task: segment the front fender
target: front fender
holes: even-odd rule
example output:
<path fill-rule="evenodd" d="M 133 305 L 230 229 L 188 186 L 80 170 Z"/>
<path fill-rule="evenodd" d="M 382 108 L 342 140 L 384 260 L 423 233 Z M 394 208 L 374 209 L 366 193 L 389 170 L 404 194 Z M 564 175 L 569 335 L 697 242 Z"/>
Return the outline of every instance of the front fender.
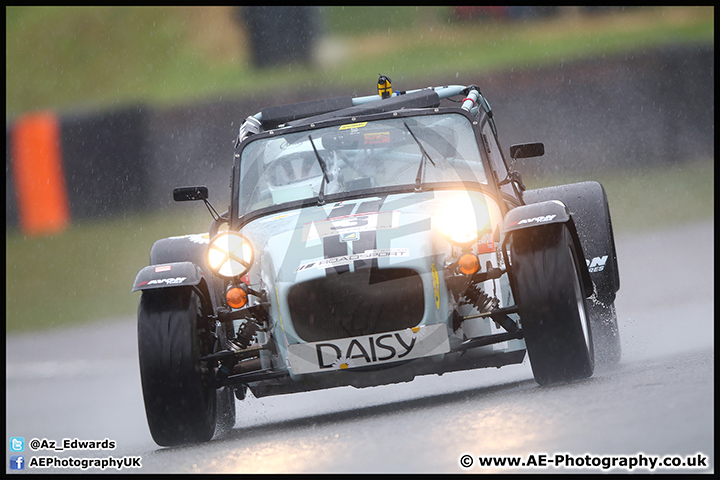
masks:
<path fill-rule="evenodd" d="M 139 291 L 163 288 L 176 287 L 197 286 L 204 282 L 204 278 L 201 269 L 196 265 L 190 262 L 175 262 L 144 267 L 137 275 L 133 285 L 132 292 Z"/>
<path fill-rule="evenodd" d="M 566 206 L 562 202 L 550 200 L 538 203 L 520 206 L 509 211 L 505 218 L 504 225 L 504 231 L 506 235 L 513 231 L 554 223 L 567 223 L 571 218 L 570 214 Z"/>
<path fill-rule="evenodd" d="M 507 260 L 507 243 L 511 236 L 516 231 L 539 227 L 550 224 L 567 224 L 577 252 L 582 256 L 578 266 L 583 279 L 585 296 L 590 297 L 593 292 L 593 284 L 584 256 L 584 252 L 572 216 L 564 203 L 558 200 L 550 200 L 517 207 L 509 211 L 505 218 L 504 227 L 503 253 L 506 257 L 506 264 L 510 264 Z"/>

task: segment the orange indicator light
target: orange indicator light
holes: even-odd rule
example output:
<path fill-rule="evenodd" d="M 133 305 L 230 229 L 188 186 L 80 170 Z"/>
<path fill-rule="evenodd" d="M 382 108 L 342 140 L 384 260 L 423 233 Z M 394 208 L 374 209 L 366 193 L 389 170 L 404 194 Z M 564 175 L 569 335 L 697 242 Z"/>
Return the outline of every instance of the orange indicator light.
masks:
<path fill-rule="evenodd" d="M 246 305 L 247 301 L 247 293 L 242 287 L 232 286 L 227 290 L 226 295 L 226 300 L 229 306 L 233 308 L 241 308 Z"/>
<path fill-rule="evenodd" d="M 460 271 L 464 274 L 470 275 L 476 273 L 479 269 L 479 261 L 478 257 L 474 254 L 470 253 L 465 253 L 459 258 L 458 263 L 458 267 Z"/>

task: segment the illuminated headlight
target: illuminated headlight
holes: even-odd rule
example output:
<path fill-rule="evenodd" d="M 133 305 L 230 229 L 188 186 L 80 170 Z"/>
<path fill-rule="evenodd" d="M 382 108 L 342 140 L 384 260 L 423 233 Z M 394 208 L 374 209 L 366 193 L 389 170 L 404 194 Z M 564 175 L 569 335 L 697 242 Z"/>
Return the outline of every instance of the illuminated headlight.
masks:
<path fill-rule="evenodd" d="M 229 278 L 233 278 L 245 275 L 249 270 L 254 260 L 253 250 L 248 240 L 238 233 L 233 231 L 224 231 L 215 236 L 209 243 L 208 252 L 208 263 L 211 270 L 218 275 Z"/>
<path fill-rule="evenodd" d="M 442 210 L 437 220 L 437 225 L 443 235 L 451 242 L 462 245 L 474 242 L 478 239 L 481 234 L 490 227 L 490 217 L 488 211 L 487 206 L 483 204 L 474 204 L 472 198 L 466 195 L 458 195 L 448 200 Z"/>

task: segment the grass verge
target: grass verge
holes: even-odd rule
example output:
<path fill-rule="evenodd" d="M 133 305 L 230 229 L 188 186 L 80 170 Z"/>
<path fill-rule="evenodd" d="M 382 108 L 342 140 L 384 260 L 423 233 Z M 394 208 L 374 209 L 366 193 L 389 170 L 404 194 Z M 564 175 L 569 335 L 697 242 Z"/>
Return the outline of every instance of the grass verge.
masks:
<path fill-rule="evenodd" d="M 565 14 L 541 21 L 497 21 L 459 22 L 451 20 L 448 7 L 322 7 L 326 26 L 319 41 L 315 64 L 258 69 L 250 63 L 249 35 L 234 15 L 233 7 L 12 7 L 6 8 L 7 64 L 13 67 L 6 77 L 6 119 L 36 109 L 116 108 L 123 105 L 140 103 L 156 106 L 248 96 L 313 87 L 346 91 L 354 87 L 368 93 L 379 72 L 391 76 L 398 88 L 415 88 L 426 80 L 487 73 L 507 68 L 528 68 L 567 61 L 584 56 L 600 56 L 688 42 L 709 43 L 714 40 L 714 7 L 635 7 L 597 15 Z"/>
<path fill-rule="evenodd" d="M 524 182 L 529 189 L 591 180 L 600 182 L 606 190 L 610 207 L 615 236 L 714 218 L 714 162 L 705 160 L 694 162 L 663 166 L 652 169 L 628 169 L 623 171 L 605 172 L 590 175 L 579 173 L 562 176 L 544 176 L 540 178 L 529 178 Z"/>

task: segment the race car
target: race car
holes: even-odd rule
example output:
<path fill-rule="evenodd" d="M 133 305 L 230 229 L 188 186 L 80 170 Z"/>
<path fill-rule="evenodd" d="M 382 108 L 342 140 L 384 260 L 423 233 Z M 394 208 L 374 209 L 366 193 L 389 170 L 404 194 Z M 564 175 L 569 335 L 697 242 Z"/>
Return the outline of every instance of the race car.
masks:
<path fill-rule="evenodd" d="M 213 216 L 208 232 L 161 239 L 152 245 L 149 265 L 138 273 L 132 291 L 141 291 L 138 312 L 139 363 L 148 424 L 155 443 L 166 446 L 207 441 L 235 424 L 235 399 L 243 400 L 248 391 L 259 397 L 346 386 L 363 387 L 411 381 L 417 376 L 521 363 L 527 356 L 535 379 L 541 386 L 590 378 L 596 362 L 614 363 L 620 360 L 621 348 L 614 302 L 619 286 L 618 266 L 607 196 L 600 183 L 590 181 L 528 191 L 515 167 L 516 160 L 544 155 L 542 142 L 511 145 L 509 162 L 500 146 L 492 109 L 477 86 L 452 85 L 394 92 L 388 77 L 379 77 L 377 95 L 333 98 L 266 108 L 244 120 L 235 143 L 229 209 L 220 216 L 209 202 L 206 186 L 178 187 L 173 194 L 176 201 L 203 201 Z"/>

